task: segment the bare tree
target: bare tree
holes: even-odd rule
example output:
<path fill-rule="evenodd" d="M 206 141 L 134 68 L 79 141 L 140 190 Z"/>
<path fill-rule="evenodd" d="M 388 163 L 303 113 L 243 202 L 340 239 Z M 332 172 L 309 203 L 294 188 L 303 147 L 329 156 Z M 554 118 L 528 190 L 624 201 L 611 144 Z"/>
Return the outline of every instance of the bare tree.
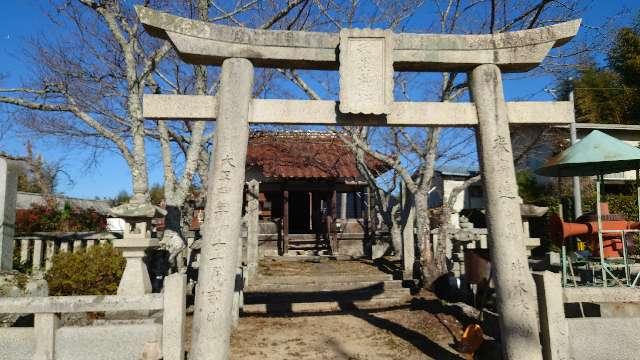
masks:
<path fill-rule="evenodd" d="M 33 78 L 22 87 L 0 89 L 0 102 L 18 106 L 23 123 L 39 133 L 63 137 L 91 147 L 117 149 L 131 169 L 134 192 L 138 198 L 146 198 L 148 191 L 148 160 L 145 147 L 149 140 L 159 142 L 164 172 L 164 189 L 169 211 L 166 243 L 177 252 L 183 245 L 179 235 L 180 211 L 197 176 L 204 177 L 214 130 L 199 122 L 182 121 L 146 123 L 142 116 L 142 96 L 143 92 L 215 94 L 217 81 L 207 80 L 206 68 L 181 65 L 167 42 L 160 42 L 145 35 L 134 14 L 130 3 L 116 0 L 51 0 L 56 10 L 51 19 L 66 32 L 60 39 L 32 39 L 27 58 L 33 63 Z M 333 31 L 346 27 L 383 27 L 401 31 L 409 28 L 413 31 L 448 33 L 493 33 L 523 29 L 559 22 L 577 14 L 576 1 L 524 0 L 515 1 L 481 0 L 439 0 L 432 2 L 416 0 L 398 2 L 345 0 L 237 1 L 209 1 L 209 10 L 204 17 L 204 2 L 147 0 L 143 4 L 171 12 L 227 24 L 269 29 Z M 434 129 L 382 129 L 383 136 L 369 136 L 370 130 L 340 129 L 341 138 L 354 148 L 383 162 L 393 170 L 393 177 L 403 184 L 416 203 L 419 252 L 428 284 L 445 271 L 443 249 L 431 249 L 428 195 L 436 165 L 462 157 L 465 147 L 460 140 L 473 137 L 467 133 L 460 137 L 447 136 L 452 130 Z M 335 96 L 335 73 L 326 73 L 269 69 L 258 70 L 255 95 L 283 93 L 299 97 L 286 82 L 292 83 L 310 98 L 320 99 L 319 93 Z M 454 101 L 465 95 L 467 86 L 464 74 L 442 73 L 439 79 L 403 74 L 397 75 L 398 93 L 409 99 L 429 97 L 441 101 Z M 375 190 L 378 210 L 392 223 L 394 210 L 389 201 L 395 187 L 379 188 Z M 414 24 L 418 21 L 432 20 L 434 11 L 437 15 L 433 23 Z M 384 147 L 370 140 L 386 138 Z"/>
<path fill-rule="evenodd" d="M 436 167 L 470 155 L 469 149 L 473 150 L 473 134 L 459 130 L 438 128 L 408 129 L 397 128 L 385 129 L 386 135 L 382 140 L 387 146 L 381 146 L 381 140 L 367 135 L 371 132 L 362 128 L 337 128 L 343 141 L 350 145 L 366 178 L 370 173 L 361 153 L 365 153 L 386 164 L 402 182 L 412 197 L 415 205 L 417 242 L 424 285 L 429 286 L 438 278 L 447 272 L 445 253 L 445 241 L 438 241 L 437 249 L 432 247 L 428 197 Z M 424 30 L 434 29 L 440 33 L 495 33 L 525 29 L 552 24 L 576 17 L 580 12 L 576 1 L 558 2 L 547 0 L 526 1 L 440 0 L 432 4 L 438 16 L 434 26 L 425 25 Z M 438 81 L 411 74 L 396 75 L 397 92 L 407 99 L 423 97 L 430 92 L 437 101 L 455 101 L 468 93 L 466 74 L 452 73 L 442 73 Z M 406 19 L 420 18 L 421 4 L 413 3 L 408 13 L 396 8 L 387 13 L 385 19 L 392 28 L 402 30 L 407 26 Z M 443 207 L 440 220 L 443 240 L 447 235 L 446 230 L 455 199 L 468 186 L 479 181 L 480 177 L 474 177 L 443 199 Z M 312 86 L 311 81 L 318 82 L 316 77 L 299 72 L 286 71 L 284 75 L 310 97 L 317 99 L 319 91 Z M 357 2 L 351 2 L 353 10 L 342 13 L 329 11 L 325 14 L 337 28 L 350 25 L 363 19 L 355 16 L 359 11 Z M 380 182 L 374 180 L 369 182 L 374 188 L 376 207 L 384 214 L 392 213 L 384 203 L 385 189 L 380 189 Z M 567 54 L 559 54 L 552 58 L 556 66 L 567 60 Z M 394 217 L 384 216 L 392 230 L 397 227 L 393 222 Z M 521 146 L 522 150 L 534 148 L 533 144 Z M 581 53 L 574 48 L 569 50 L 570 55 Z M 453 131 L 458 136 L 446 136 Z M 557 68 L 546 64 L 548 68 Z"/>
<path fill-rule="evenodd" d="M 38 134 L 56 137 L 95 149 L 114 149 L 123 157 L 131 171 L 134 196 L 132 201 L 148 201 L 148 156 L 145 147 L 151 142 L 159 142 L 164 173 L 164 189 L 168 212 L 163 242 L 169 250 L 172 260 L 185 245 L 181 235 L 181 211 L 197 176 L 205 176 L 214 132 L 205 122 L 180 121 L 162 122 L 145 122 L 142 113 L 142 96 L 144 92 L 183 94 L 215 94 L 217 82 L 208 82 L 206 66 L 185 66 L 175 55 L 168 41 L 158 41 L 146 35 L 129 2 L 113 0 L 51 0 L 53 25 L 59 26 L 64 33 L 59 38 L 32 39 L 24 58 L 32 63 L 32 78 L 22 86 L 14 88 L 0 88 L 0 102 L 15 105 L 16 115 L 24 126 Z M 249 25 L 264 28 L 280 27 L 293 28 L 309 23 L 304 9 L 309 9 L 310 0 L 265 3 L 256 1 L 190 1 L 175 2 L 144 0 L 139 3 L 170 12 L 191 16 L 196 15 L 200 20 L 239 24 L 241 19 L 248 21 Z M 265 87 L 264 82 L 257 85 L 257 91 Z M 209 6 L 213 15 L 209 17 Z"/>

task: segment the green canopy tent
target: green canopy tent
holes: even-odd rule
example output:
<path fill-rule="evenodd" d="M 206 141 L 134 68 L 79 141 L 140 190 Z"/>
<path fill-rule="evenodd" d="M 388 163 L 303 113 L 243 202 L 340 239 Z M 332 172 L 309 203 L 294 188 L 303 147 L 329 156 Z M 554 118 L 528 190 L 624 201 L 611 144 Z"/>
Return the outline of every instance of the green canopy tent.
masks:
<path fill-rule="evenodd" d="M 587 136 L 577 143 L 547 161 L 544 166 L 534 172 L 539 175 L 557 177 L 601 175 L 626 171 L 640 168 L 640 149 L 619 140 L 598 130 L 594 130 Z"/>
<path fill-rule="evenodd" d="M 640 169 L 640 149 L 628 144 L 600 131 L 594 130 L 587 136 L 577 143 L 547 161 L 544 166 L 535 171 L 537 175 L 556 177 L 585 176 L 597 176 L 596 197 L 597 209 L 598 234 L 600 250 L 600 260 L 602 272 L 603 285 L 607 287 L 607 273 L 617 279 L 609 269 L 603 256 L 602 224 L 601 207 L 601 186 L 604 174 L 617 173 L 636 169 L 636 182 L 638 186 L 638 169 Z M 629 270 L 627 258 L 626 241 L 623 239 L 623 256 L 627 285 L 635 286 L 640 276 L 640 272 L 632 284 L 630 283 Z M 565 268 L 566 259 L 565 250 L 563 244 L 563 279 L 566 279 Z M 637 190 L 639 210 L 640 208 L 640 186 Z"/>

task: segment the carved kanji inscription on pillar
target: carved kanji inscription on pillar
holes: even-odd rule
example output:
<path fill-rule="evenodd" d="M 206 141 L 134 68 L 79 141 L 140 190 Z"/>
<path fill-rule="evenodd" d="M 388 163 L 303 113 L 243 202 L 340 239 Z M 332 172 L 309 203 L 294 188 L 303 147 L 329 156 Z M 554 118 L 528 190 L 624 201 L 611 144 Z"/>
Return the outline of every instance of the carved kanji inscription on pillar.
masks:
<path fill-rule="evenodd" d="M 340 102 L 339 109 L 342 113 L 389 114 L 391 105 L 393 101 L 393 73 L 392 42 L 391 32 L 386 30 L 356 29 L 345 29 L 340 32 Z"/>

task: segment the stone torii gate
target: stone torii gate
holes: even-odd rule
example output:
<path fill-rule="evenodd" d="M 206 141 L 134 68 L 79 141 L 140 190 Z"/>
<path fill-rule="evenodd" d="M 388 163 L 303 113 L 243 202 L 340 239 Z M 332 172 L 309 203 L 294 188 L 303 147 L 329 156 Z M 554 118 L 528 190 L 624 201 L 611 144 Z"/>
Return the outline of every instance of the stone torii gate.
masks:
<path fill-rule="evenodd" d="M 191 359 L 226 359 L 228 355 L 237 254 L 237 242 L 239 238 L 246 153 L 250 123 L 352 125 L 476 127 L 480 161 L 484 181 L 491 254 L 495 272 L 503 350 L 506 359 L 541 359 L 535 289 L 527 264 L 509 129 L 509 124 L 565 124 L 575 121 L 571 102 L 504 102 L 501 72 L 525 72 L 538 65 L 552 48 L 568 42 L 578 31 L 580 20 L 534 29 L 501 34 L 477 35 L 396 34 L 387 30 L 345 29 L 338 33 L 324 33 L 260 30 L 224 26 L 182 18 L 143 7 L 135 7 L 139 17 L 149 34 L 172 42 L 182 60 L 191 64 L 222 65 L 221 79 L 217 96 L 144 95 L 144 117 L 158 119 L 218 120 L 213 162 L 210 166 L 203 242 L 195 307 Z M 251 98 L 254 66 L 299 69 L 340 70 L 340 102 L 319 100 L 271 100 Z M 400 102 L 393 99 L 393 71 L 453 71 L 470 73 L 470 89 L 474 101 L 470 103 Z"/>

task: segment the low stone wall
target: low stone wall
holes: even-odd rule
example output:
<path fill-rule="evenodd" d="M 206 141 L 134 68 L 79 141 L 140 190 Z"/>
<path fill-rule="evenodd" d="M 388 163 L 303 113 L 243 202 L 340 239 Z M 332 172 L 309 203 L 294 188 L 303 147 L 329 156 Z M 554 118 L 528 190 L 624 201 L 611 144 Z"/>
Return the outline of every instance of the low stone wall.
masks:
<path fill-rule="evenodd" d="M 52 263 L 52 259 L 55 254 L 62 252 L 77 252 L 95 245 L 111 243 L 116 239 L 122 238 L 121 234 L 104 232 L 103 233 L 91 232 L 42 232 L 24 236 L 19 236 L 14 238 L 15 251 L 19 252 L 20 256 L 20 263 L 23 265 L 31 263 L 32 272 L 36 273 L 43 270 L 50 270 Z"/>
<path fill-rule="evenodd" d="M 184 343 L 186 312 L 185 292 L 186 288 L 186 275 L 174 274 L 165 278 L 164 294 L 150 294 L 132 297 L 116 296 L 73 296 L 0 298 L 0 314 L 34 314 L 34 326 L 30 328 L 0 328 L 0 359 L 87 359 L 98 360 L 117 359 L 130 360 L 148 359 L 183 360 L 185 355 Z M 60 314 L 90 312 L 148 312 L 151 311 L 162 311 L 162 322 L 146 320 L 107 322 L 101 325 L 81 326 L 60 326 Z"/>
<path fill-rule="evenodd" d="M 609 311 L 601 312 L 599 317 L 589 317 L 567 318 L 565 314 L 565 304 L 577 303 L 582 305 L 595 304 L 601 309 L 610 307 L 615 304 L 623 304 L 637 308 L 640 307 L 640 292 L 637 288 L 621 287 L 592 287 L 562 288 L 559 274 L 547 271 L 539 273 L 534 273 L 538 296 L 540 327 L 544 359 L 548 360 L 567 359 L 611 359 L 628 360 L 637 359 L 640 348 L 640 339 L 637 335 L 637 330 L 640 326 L 640 312 L 631 313 L 627 312 L 625 317 L 619 317 Z"/>

